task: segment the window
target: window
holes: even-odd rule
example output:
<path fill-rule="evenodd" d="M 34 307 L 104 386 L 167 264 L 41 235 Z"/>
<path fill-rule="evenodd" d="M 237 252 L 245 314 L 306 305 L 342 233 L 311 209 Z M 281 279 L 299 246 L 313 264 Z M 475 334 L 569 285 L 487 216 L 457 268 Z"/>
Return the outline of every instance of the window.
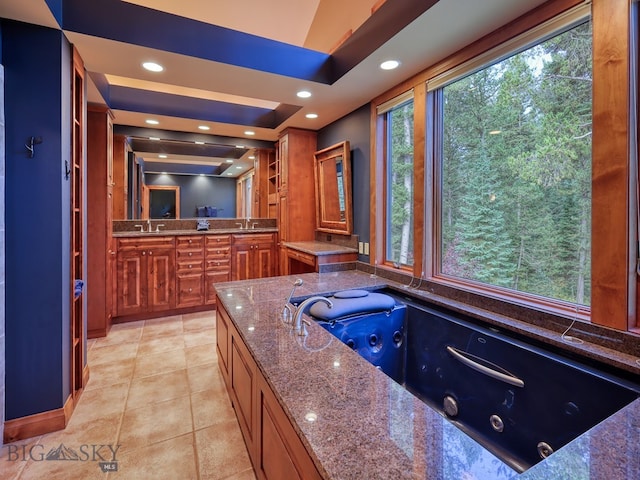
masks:
<path fill-rule="evenodd" d="M 398 268 L 412 266 L 414 261 L 413 254 L 413 194 L 414 190 L 413 177 L 413 165 L 414 161 L 413 150 L 414 125 L 413 100 L 411 99 L 394 106 L 384 113 L 386 128 L 386 184 L 385 213 L 386 217 L 385 248 L 385 261 Z"/>
<path fill-rule="evenodd" d="M 580 24 L 517 53 L 489 66 L 474 69 L 432 90 L 439 108 L 438 123 L 439 146 L 435 156 L 439 164 L 439 264 L 437 268 L 441 274 L 467 282 L 472 282 L 581 305 L 590 305 L 592 66 L 592 38 L 590 21 Z M 391 237 L 399 244 L 401 217 L 393 221 L 396 235 Z"/>

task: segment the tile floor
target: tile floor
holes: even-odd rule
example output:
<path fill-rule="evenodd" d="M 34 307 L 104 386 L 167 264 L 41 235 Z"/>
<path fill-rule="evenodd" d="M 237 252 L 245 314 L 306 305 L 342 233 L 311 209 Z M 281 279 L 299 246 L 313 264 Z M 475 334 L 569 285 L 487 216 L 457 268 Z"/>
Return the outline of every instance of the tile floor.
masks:
<path fill-rule="evenodd" d="M 123 324 L 114 325 L 107 337 L 88 341 L 88 362 L 90 369 L 90 380 L 65 430 L 2 446 L 0 461 L 0 479 L 92 479 L 251 480 L 255 478 L 241 433 L 218 367 L 215 349 L 215 312 L 202 312 Z M 47 453 L 61 444 L 77 453 L 80 460 L 43 460 Z M 98 462 L 114 458 L 110 448 L 114 450 L 118 444 L 115 456 L 118 472 L 103 473 Z"/>

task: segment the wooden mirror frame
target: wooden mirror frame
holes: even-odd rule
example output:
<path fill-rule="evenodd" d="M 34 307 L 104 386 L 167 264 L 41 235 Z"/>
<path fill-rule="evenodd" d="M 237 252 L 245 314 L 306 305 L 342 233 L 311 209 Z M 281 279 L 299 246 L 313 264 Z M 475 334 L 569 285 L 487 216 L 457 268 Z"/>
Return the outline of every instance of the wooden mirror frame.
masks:
<path fill-rule="evenodd" d="M 316 229 L 321 232 L 349 235 L 352 233 L 352 209 L 350 145 L 347 140 L 314 153 L 315 166 L 314 171 L 315 176 L 316 218 Z M 337 165 L 341 158 L 342 182 L 339 181 Z M 342 186 L 343 194 L 341 199 L 339 192 L 339 186 Z M 342 203 L 345 209 L 340 209 Z"/>

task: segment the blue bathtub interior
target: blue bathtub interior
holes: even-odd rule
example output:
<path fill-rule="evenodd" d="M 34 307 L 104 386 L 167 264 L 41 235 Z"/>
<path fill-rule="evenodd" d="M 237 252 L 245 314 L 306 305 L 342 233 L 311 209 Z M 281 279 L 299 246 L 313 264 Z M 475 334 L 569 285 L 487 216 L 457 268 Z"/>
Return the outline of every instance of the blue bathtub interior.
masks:
<path fill-rule="evenodd" d="M 324 303 L 315 303 L 307 313 L 321 326 L 437 411 L 518 472 L 523 472 L 628 404 L 640 397 L 640 386 L 630 380 L 563 356 L 479 322 L 435 307 L 422 301 L 388 289 L 375 292 L 340 292 L 331 298 L 335 308 L 328 309 Z"/>

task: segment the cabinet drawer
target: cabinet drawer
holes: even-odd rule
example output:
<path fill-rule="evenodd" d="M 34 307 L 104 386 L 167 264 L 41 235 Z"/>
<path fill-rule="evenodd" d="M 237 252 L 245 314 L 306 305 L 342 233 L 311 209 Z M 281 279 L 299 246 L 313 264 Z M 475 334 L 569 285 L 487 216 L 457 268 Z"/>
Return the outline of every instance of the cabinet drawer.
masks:
<path fill-rule="evenodd" d="M 207 259 L 216 258 L 222 258 L 229 257 L 231 249 L 231 247 L 227 245 L 228 246 L 215 246 L 217 245 L 209 246 L 209 244 L 206 248 L 206 255 Z"/>
<path fill-rule="evenodd" d="M 187 273 L 191 272 L 196 273 L 200 273 L 203 271 L 203 267 L 204 261 L 201 259 L 195 260 L 191 260 L 185 259 L 187 260 L 179 260 L 177 263 L 177 267 L 176 269 L 178 273 Z"/>
<path fill-rule="evenodd" d="M 216 270 L 230 270 L 230 262 L 231 264 L 230 258 L 226 258 L 212 259 L 207 259 L 205 263 L 207 271 Z"/>
<path fill-rule="evenodd" d="M 265 244 L 274 243 L 274 234 L 268 233 L 262 233 L 260 234 L 233 234 L 233 241 L 234 245 L 246 245 Z"/>
<path fill-rule="evenodd" d="M 231 235 L 227 234 L 228 235 L 207 235 L 205 243 L 207 248 L 218 246 L 229 246 L 231 243 Z"/>
<path fill-rule="evenodd" d="M 292 249 L 288 249 L 288 258 L 292 258 L 309 265 L 315 266 L 316 262 L 316 256 L 307 253 Z"/>
<path fill-rule="evenodd" d="M 176 244 L 177 248 L 202 248 L 204 244 L 204 238 L 202 235 L 194 236 L 176 236 Z"/>
<path fill-rule="evenodd" d="M 124 251 L 141 250 L 158 247 L 167 247 L 171 248 L 175 246 L 174 237 L 153 237 L 118 238 L 116 247 L 118 251 Z"/>
<path fill-rule="evenodd" d="M 203 302 L 203 277 L 200 273 L 195 275 L 183 275 L 177 277 L 177 282 L 178 306 L 197 305 L 201 305 Z"/>
<path fill-rule="evenodd" d="M 182 261 L 193 260 L 195 261 L 203 259 L 203 254 L 202 249 L 194 249 L 180 248 L 176 250 L 176 252 L 178 261 Z"/>

